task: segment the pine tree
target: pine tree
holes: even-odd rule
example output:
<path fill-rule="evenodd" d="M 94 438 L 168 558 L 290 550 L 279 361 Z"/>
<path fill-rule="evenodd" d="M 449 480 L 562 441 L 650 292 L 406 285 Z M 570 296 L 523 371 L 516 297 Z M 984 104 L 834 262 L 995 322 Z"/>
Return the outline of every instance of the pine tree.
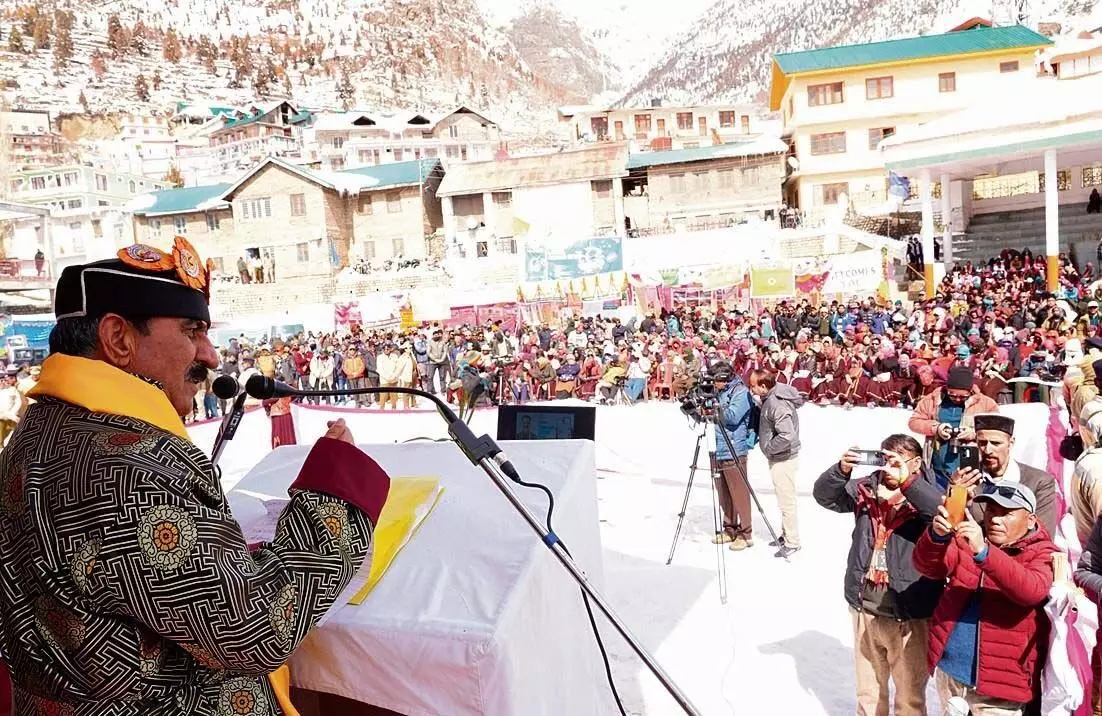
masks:
<path fill-rule="evenodd" d="M 97 80 L 101 80 L 107 71 L 106 62 L 102 54 L 97 50 L 93 52 L 90 60 L 91 68 Z"/>
<path fill-rule="evenodd" d="M 72 12 L 57 11 L 55 15 L 54 54 L 55 66 L 59 68 L 66 67 L 73 54 L 73 45 L 71 33 L 74 18 Z"/>
<path fill-rule="evenodd" d="M 128 38 L 124 39 L 124 29 L 120 19 L 115 13 L 109 16 L 107 23 L 107 45 L 111 50 L 113 56 L 117 58 L 125 55 L 128 49 Z"/>
<path fill-rule="evenodd" d="M 85 113 L 90 113 L 89 105 L 88 101 L 82 89 L 79 95 L 78 101 L 81 105 Z"/>
<path fill-rule="evenodd" d="M 22 53 L 25 51 L 22 34 L 17 26 L 13 26 L 9 34 L 8 41 L 8 51 L 14 53 Z"/>
<path fill-rule="evenodd" d="M 341 101 L 342 107 L 346 110 L 350 109 L 354 103 L 355 97 L 355 88 L 352 83 L 346 66 L 342 66 L 341 71 L 341 75 L 336 88 L 338 97 Z"/>
<path fill-rule="evenodd" d="M 282 82 L 285 95 L 290 99 L 293 95 L 293 87 L 289 72 L 284 72 L 282 78 Z"/>
<path fill-rule="evenodd" d="M 257 69 L 253 82 L 254 89 L 258 96 L 265 98 L 269 96 L 269 81 L 268 74 L 263 66 Z"/>
<path fill-rule="evenodd" d="M 174 187 L 179 188 L 184 186 L 185 181 L 183 176 L 176 164 L 171 164 L 169 169 L 163 179 L 163 181 Z"/>
<path fill-rule="evenodd" d="M 50 38 L 53 23 L 49 15 L 42 13 L 38 13 L 35 19 L 33 31 L 33 41 L 35 50 L 45 49 L 50 46 Z"/>
<path fill-rule="evenodd" d="M 152 87 L 154 91 L 159 91 L 161 87 L 163 81 L 158 69 L 155 72 L 152 78 Z"/>
<path fill-rule="evenodd" d="M 163 44 L 163 55 L 164 59 L 174 64 L 179 63 L 182 54 L 179 40 L 175 30 L 170 28 L 167 32 Z"/>
<path fill-rule="evenodd" d="M 144 102 L 148 102 L 150 98 L 150 93 L 147 81 L 143 74 L 139 74 L 135 81 L 135 92 L 139 101 Z"/>
<path fill-rule="evenodd" d="M 139 20 L 134 26 L 130 34 L 130 38 L 129 47 L 135 50 L 139 55 L 144 56 L 147 54 L 147 48 L 148 30 L 142 21 Z"/>

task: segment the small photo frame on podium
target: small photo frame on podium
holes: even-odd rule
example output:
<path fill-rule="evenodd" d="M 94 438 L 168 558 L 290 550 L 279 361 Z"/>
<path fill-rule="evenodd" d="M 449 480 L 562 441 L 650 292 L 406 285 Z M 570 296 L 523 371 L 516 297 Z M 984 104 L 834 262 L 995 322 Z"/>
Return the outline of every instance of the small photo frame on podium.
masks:
<path fill-rule="evenodd" d="M 541 440 L 578 439 L 595 440 L 595 426 L 596 408 L 592 406 L 509 405 L 503 405 L 498 408 L 497 440 Z"/>

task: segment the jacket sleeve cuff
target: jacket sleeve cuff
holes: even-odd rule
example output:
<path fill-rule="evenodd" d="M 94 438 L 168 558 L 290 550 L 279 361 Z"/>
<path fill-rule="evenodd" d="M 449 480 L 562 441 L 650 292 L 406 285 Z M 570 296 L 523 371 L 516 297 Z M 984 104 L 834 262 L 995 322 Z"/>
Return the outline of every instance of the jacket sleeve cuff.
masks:
<path fill-rule="evenodd" d="M 910 488 L 916 481 L 921 474 L 917 472 L 910 475 L 900 486 L 900 491 L 904 492 Z"/>
<path fill-rule="evenodd" d="M 989 547 L 986 543 L 982 550 L 978 554 L 974 555 L 974 561 L 977 563 L 982 563 L 986 561 L 988 557 L 989 553 Z"/>
<path fill-rule="evenodd" d="M 389 494 L 390 478 L 374 460 L 354 445 L 330 438 L 321 438 L 314 446 L 289 490 L 305 490 L 323 493 L 349 503 L 366 514 L 373 524 L 377 524 L 379 516 Z"/>
<path fill-rule="evenodd" d="M 941 536 L 936 533 L 931 525 L 928 529 L 928 533 L 931 540 L 935 543 L 941 545 L 948 544 L 952 538 L 952 534 Z"/>

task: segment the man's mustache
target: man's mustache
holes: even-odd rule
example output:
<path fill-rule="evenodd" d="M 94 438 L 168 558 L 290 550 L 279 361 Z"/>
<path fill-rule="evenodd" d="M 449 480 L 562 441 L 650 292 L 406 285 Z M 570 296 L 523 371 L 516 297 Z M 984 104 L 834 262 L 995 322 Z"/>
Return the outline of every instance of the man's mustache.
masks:
<path fill-rule="evenodd" d="M 207 378 L 208 372 L 207 366 L 198 362 L 194 362 L 189 368 L 186 374 L 186 378 L 189 382 L 198 383 L 203 381 Z"/>

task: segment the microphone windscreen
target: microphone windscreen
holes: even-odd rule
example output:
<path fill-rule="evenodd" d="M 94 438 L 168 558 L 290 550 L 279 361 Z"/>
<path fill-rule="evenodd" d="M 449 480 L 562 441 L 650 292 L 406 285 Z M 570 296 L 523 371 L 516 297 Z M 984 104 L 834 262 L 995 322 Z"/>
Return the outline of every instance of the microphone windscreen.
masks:
<path fill-rule="evenodd" d="M 211 390 L 220 400 L 228 400 L 232 399 L 238 395 L 240 391 L 240 386 L 237 380 L 233 377 L 229 375 L 220 375 L 213 381 Z"/>
<path fill-rule="evenodd" d="M 254 375 L 246 381 L 245 389 L 249 396 L 254 398 L 263 400 L 275 397 L 276 391 L 276 384 L 273 379 L 260 375 Z"/>

